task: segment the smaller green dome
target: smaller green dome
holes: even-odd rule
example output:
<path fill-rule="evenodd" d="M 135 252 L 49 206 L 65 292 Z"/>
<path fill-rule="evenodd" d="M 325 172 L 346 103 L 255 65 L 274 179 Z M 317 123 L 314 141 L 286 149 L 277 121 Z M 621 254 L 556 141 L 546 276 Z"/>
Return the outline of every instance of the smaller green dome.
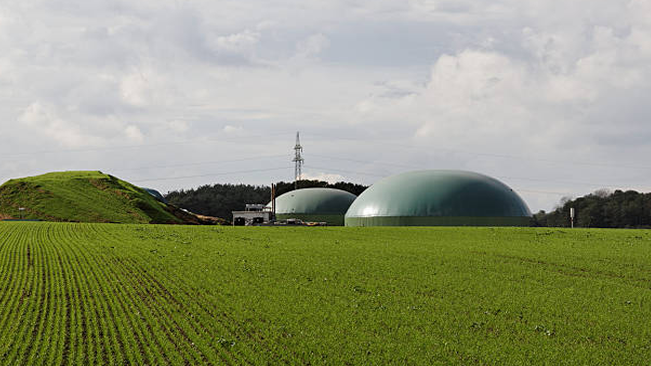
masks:
<path fill-rule="evenodd" d="M 293 213 L 308 214 L 345 214 L 348 209 L 357 196 L 346 191 L 330 188 L 305 188 L 288 192 L 281 195 L 276 198 L 276 214 L 289 214 Z M 266 206 L 270 207 L 271 203 Z"/>
<path fill-rule="evenodd" d="M 288 192 L 281 195 L 276 198 L 276 215 L 278 219 L 297 218 L 304 220 L 304 221 L 327 222 L 331 225 L 343 225 L 344 221 L 344 216 L 350 206 L 356 198 L 356 196 L 346 191 L 330 188 L 305 188 Z M 271 202 L 266 206 L 271 208 Z"/>

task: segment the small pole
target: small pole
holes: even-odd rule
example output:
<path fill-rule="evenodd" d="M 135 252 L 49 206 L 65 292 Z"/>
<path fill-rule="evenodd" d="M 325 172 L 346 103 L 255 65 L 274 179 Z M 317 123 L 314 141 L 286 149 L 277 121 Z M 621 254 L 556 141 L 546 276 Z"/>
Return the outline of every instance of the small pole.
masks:
<path fill-rule="evenodd" d="M 574 220 L 575 214 L 575 210 L 572 206 L 572 208 L 570 208 L 570 214 L 571 228 L 574 228 Z"/>
<path fill-rule="evenodd" d="M 19 207 L 19 214 L 20 220 L 23 220 L 23 214 L 25 210 L 25 208 L 23 207 Z"/>
<path fill-rule="evenodd" d="M 271 187 L 271 191 L 272 209 L 272 221 L 275 221 L 275 217 L 276 209 L 275 204 L 276 206 L 275 195 L 276 195 L 275 193 L 276 185 L 272 183 Z"/>

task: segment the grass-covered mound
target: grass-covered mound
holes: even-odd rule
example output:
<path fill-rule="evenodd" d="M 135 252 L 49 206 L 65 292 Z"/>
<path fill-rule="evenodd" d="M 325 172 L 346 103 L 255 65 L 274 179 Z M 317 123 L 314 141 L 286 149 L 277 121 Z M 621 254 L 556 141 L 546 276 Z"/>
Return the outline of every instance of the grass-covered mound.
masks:
<path fill-rule="evenodd" d="M 21 218 L 20 207 L 25 207 L 22 218 L 27 219 L 37 219 L 50 221 L 131 223 L 198 223 L 195 217 L 159 201 L 142 189 L 115 177 L 98 171 L 76 171 L 72 172 L 57 172 L 31 177 L 9 180 L 0 187 L 0 218 Z"/>

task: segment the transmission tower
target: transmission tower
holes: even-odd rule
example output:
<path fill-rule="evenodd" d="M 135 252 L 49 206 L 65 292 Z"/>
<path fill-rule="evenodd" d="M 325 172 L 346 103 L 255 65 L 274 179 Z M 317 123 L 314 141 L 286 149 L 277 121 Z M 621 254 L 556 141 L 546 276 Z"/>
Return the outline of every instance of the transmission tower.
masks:
<path fill-rule="evenodd" d="M 295 164 L 295 189 L 297 189 L 298 182 L 302 177 L 302 166 L 304 162 L 302 155 L 303 149 L 300 143 L 299 132 L 297 132 L 296 137 L 296 144 L 294 148 L 295 152 L 295 156 L 293 160 L 292 160 Z"/>

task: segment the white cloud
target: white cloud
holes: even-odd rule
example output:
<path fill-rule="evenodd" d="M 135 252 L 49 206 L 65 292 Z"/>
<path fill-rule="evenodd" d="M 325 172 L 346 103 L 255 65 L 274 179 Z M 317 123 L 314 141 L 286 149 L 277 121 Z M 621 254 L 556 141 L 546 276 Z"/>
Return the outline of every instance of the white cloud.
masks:
<path fill-rule="evenodd" d="M 297 57 L 301 58 L 305 58 L 316 57 L 324 50 L 330 45 L 330 40 L 323 34 L 319 33 L 317 34 L 313 34 L 303 41 L 299 42 L 297 46 Z"/>
<path fill-rule="evenodd" d="M 68 147 L 75 147 L 90 146 L 100 143 L 100 139 L 84 133 L 80 126 L 65 119 L 59 116 L 55 109 L 50 106 L 42 104 L 38 102 L 34 102 L 27 107 L 20 116 L 19 120 L 23 125 L 27 127 L 29 132 L 38 136 L 47 136 L 61 146 Z"/>
<path fill-rule="evenodd" d="M 172 120 L 167 123 L 167 125 L 168 129 L 172 131 L 174 133 L 184 133 L 190 130 L 190 125 L 187 121 L 179 120 Z"/>
<path fill-rule="evenodd" d="M 124 131 L 126 136 L 129 141 L 140 143 L 144 142 L 145 139 L 143 134 L 138 126 L 134 125 L 128 125 L 125 129 Z"/>
<path fill-rule="evenodd" d="M 234 126 L 228 125 L 224 127 L 223 130 L 226 134 L 233 135 L 242 135 L 244 131 L 244 128 L 241 126 Z"/>
<path fill-rule="evenodd" d="M 324 181 L 330 183 L 335 183 L 339 182 L 346 181 L 346 179 L 343 175 L 329 173 L 319 172 L 314 173 L 305 173 L 302 175 L 302 179 L 309 180 L 315 180 Z"/>
<path fill-rule="evenodd" d="M 224 51 L 238 53 L 250 52 L 254 46 L 258 44 L 260 37 L 260 33 L 251 31 L 247 29 L 239 33 L 231 34 L 223 36 L 219 36 L 215 38 L 214 47 L 219 51 Z"/>
<path fill-rule="evenodd" d="M 125 102 L 134 106 L 143 107 L 150 103 L 151 99 L 151 88 L 147 77 L 142 73 L 136 72 L 124 77 L 120 84 L 121 96 Z"/>
<path fill-rule="evenodd" d="M 630 36 L 616 37 L 612 28 L 595 26 L 586 42 L 585 51 L 572 58 L 561 58 L 563 44 L 553 41 L 554 37 L 536 33 L 529 28 L 524 30 L 522 42 L 532 52 L 533 62 L 494 51 L 464 50 L 455 55 L 443 55 L 434 63 L 428 83 L 414 93 L 398 97 L 375 94 L 357 104 L 357 110 L 366 121 L 402 119 L 418 125 L 416 136 L 438 142 L 444 142 L 452 138 L 458 143 L 480 146 L 484 145 L 506 147 L 521 151 L 526 146 L 537 148 L 552 148 L 571 141 L 576 145 L 575 136 L 591 136 L 590 130 L 596 131 L 596 137 L 613 133 L 610 129 L 599 130 L 594 128 L 612 122 L 599 119 L 604 109 L 614 108 L 612 96 L 639 93 L 649 88 L 647 82 L 651 77 L 651 71 L 647 62 L 651 60 L 630 46 Z M 638 128 L 636 121 L 631 121 L 629 127 Z M 595 142 L 583 140 L 577 144 L 590 144 Z"/>

